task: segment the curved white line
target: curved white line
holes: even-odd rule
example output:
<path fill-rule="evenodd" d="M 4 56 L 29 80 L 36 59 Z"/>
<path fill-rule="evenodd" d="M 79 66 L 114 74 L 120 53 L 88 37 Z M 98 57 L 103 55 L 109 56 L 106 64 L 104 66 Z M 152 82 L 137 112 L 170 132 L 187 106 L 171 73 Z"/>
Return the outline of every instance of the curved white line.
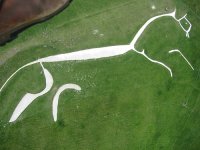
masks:
<path fill-rule="evenodd" d="M 180 50 L 176 49 L 177 50 L 173 50 L 169 51 L 169 53 L 173 53 L 176 52 L 180 53 L 180 54 L 188 64 L 192 69 L 193 71 L 194 69 L 194 68 L 188 60 L 182 53 Z"/>
<path fill-rule="evenodd" d="M 37 63 L 40 61 L 36 60 L 38 61 L 31 62 L 21 67 L 12 74 L 1 87 L 0 90 L 0 94 L 2 90 L 13 76 L 21 70 L 26 67 Z"/>
<path fill-rule="evenodd" d="M 57 115 L 58 107 L 58 103 L 60 95 L 64 90 L 69 89 L 73 89 L 79 91 L 81 90 L 81 87 L 75 84 L 66 84 L 62 86 L 61 86 L 56 93 L 53 99 L 52 108 L 53 111 L 52 112 L 54 121 L 56 122 L 57 120 Z"/>
<path fill-rule="evenodd" d="M 164 14 L 157 16 L 153 17 L 146 22 L 139 30 L 136 34 L 134 38 L 130 44 L 135 50 L 135 45 L 142 34 L 147 27 L 148 25 L 149 27 L 149 23 L 150 24 L 155 20 L 162 17 L 172 17 L 176 19 L 175 15 L 176 11 L 175 9 L 172 13 Z"/>
<path fill-rule="evenodd" d="M 53 84 L 53 80 L 52 76 L 47 69 L 45 69 L 42 65 L 41 63 L 41 65 L 43 70 L 46 81 L 46 86 L 44 90 L 39 93 L 35 94 L 27 93 L 21 100 L 15 109 L 9 121 L 9 122 L 13 122 L 17 120 L 17 119 L 30 104 L 39 97 L 45 94 L 49 91 L 50 91 L 51 88 Z"/>

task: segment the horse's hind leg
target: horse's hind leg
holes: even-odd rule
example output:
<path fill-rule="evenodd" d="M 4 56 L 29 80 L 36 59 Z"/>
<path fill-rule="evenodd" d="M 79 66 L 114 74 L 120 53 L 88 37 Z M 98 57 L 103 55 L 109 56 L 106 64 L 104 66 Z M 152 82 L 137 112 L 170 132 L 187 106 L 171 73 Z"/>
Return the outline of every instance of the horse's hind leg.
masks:
<path fill-rule="evenodd" d="M 82 90 L 81 89 L 81 87 L 75 84 L 66 84 L 62 86 L 61 86 L 56 93 L 53 99 L 52 108 L 52 112 L 54 121 L 56 122 L 57 121 L 57 117 L 58 105 L 59 97 L 60 95 L 64 90 L 71 89 L 78 91 Z"/>
<path fill-rule="evenodd" d="M 53 84 L 53 78 L 49 71 L 45 68 L 43 67 L 42 63 L 40 63 L 42 67 L 44 74 L 46 82 L 46 86 L 44 90 L 36 94 L 34 94 L 28 93 L 24 95 L 24 96 L 19 103 L 15 109 L 9 121 L 9 122 L 13 122 L 17 120 L 17 119 L 30 104 L 39 97 L 45 94 L 49 91 L 50 91 L 51 88 Z"/>

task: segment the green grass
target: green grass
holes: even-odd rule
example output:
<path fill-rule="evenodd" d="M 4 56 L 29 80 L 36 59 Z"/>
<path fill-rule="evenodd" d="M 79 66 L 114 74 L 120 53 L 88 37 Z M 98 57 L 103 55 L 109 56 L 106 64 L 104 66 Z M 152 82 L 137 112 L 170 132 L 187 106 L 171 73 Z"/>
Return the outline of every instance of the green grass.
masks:
<path fill-rule="evenodd" d="M 144 22 L 153 16 L 164 13 L 167 6 L 171 12 L 177 6 L 177 16 L 180 17 L 188 11 L 188 17 L 192 24 L 191 38 L 187 39 L 181 28 L 171 18 L 164 18 L 157 21 L 146 30 L 137 45 L 137 49 L 145 49 L 148 55 L 155 59 L 163 61 L 173 69 L 174 77 L 170 78 L 169 72 L 160 66 L 149 62 L 148 60 L 132 51 L 122 56 L 97 60 L 72 62 L 48 63 L 43 64 L 52 74 L 55 82 L 51 91 L 34 102 L 20 117 L 15 123 L 9 125 L 8 121 L 20 99 L 27 92 L 35 93 L 44 89 L 44 79 L 39 65 L 35 65 L 25 69 L 17 74 L 9 83 L 0 95 L 0 149 L 60 149 L 106 150 L 115 149 L 123 150 L 144 149 L 157 149 L 194 150 L 199 149 L 200 129 L 200 85 L 200 60 L 199 41 L 200 37 L 198 13 L 191 11 L 192 4 L 186 4 L 179 0 L 175 1 L 171 0 L 163 2 L 158 0 L 146 1 L 127 0 L 126 2 L 117 0 L 90 0 L 84 1 L 74 0 L 69 8 L 53 18 L 43 23 L 34 26 L 21 33 L 17 39 L 0 48 L 0 59 L 2 63 L 0 67 L 0 85 L 19 67 L 38 58 L 56 54 L 80 50 L 87 48 L 98 47 L 121 44 L 128 44 Z M 66 91 L 60 97 L 58 112 L 58 123 L 53 122 L 51 105 L 53 97 L 59 87 L 67 83 L 74 83 L 81 86 L 82 92 Z M 168 54 L 168 50 L 179 48 L 187 57 L 194 66 L 195 71 L 191 70 L 184 60 L 177 54 Z M 91 33 L 96 29 L 105 36 L 100 37 Z M 156 10 L 151 10 L 151 4 L 155 4 Z M 182 105 L 188 101 L 187 108 Z"/>

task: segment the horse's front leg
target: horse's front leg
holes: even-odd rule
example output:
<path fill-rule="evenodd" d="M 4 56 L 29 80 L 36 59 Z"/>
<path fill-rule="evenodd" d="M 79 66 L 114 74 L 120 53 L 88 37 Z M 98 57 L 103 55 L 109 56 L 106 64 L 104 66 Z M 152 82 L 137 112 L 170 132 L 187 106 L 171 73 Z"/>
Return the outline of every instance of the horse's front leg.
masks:
<path fill-rule="evenodd" d="M 41 62 L 40 64 L 44 73 L 45 78 L 46 82 L 46 86 L 44 90 L 36 94 L 33 94 L 29 93 L 25 94 L 23 98 L 22 98 L 17 106 L 14 111 L 9 121 L 9 122 L 13 122 L 17 120 L 18 118 L 29 105 L 35 100 L 39 97 L 47 93 L 48 92 L 49 92 L 53 85 L 53 78 L 49 71 L 45 68 L 43 66 Z"/>
<path fill-rule="evenodd" d="M 135 49 L 133 49 L 135 52 L 142 55 L 150 61 L 152 62 L 160 65 L 169 71 L 171 77 L 173 77 L 173 74 L 171 68 L 167 66 L 167 65 L 162 62 L 152 59 L 146 55 L 145 50 L 139 51 Z"/>
<path fill-rule="evenodd" d="M 180 50 L 176 49 L 175 50 L 171 50 L 170 49 L 169 54 L 174 53 L 179 53 L 188 64 L 191 68 L 193 71 L 194 69 L 194 68 L 187 58 L 186 58 Z"/>

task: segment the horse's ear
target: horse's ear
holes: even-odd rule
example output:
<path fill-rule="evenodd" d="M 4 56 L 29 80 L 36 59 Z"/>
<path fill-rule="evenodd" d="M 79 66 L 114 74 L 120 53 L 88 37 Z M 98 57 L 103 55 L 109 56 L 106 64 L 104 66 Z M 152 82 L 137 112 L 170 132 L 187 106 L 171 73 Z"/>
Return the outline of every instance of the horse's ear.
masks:
<path fill-rule="evenodd" d="M 172 13 L 175 19 L 176 17 L 176 7 Z"/>
<path fill-rule="evenodd" d="M 176 15 L 176 9 L 175 7 L 174 12 Z"/>

